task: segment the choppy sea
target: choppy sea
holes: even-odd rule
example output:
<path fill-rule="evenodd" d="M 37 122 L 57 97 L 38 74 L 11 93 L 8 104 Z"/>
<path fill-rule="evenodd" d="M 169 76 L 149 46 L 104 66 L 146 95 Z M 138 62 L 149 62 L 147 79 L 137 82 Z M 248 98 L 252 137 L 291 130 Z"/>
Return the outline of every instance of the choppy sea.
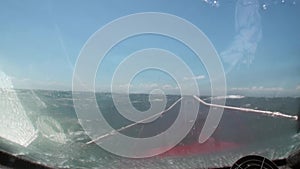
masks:
<path fill-rule="evenodd" d="M 207 147 L 192 153 L 187 149 L 183 152 L 166 154 L 143 159 L 133 159 L 121 157 L 108 152 L 103 149 L 96 144 L 85 144 L 91 140 L 80 124 L 74 109 L 72 97 L 72 92 L 64 91 L 29 90 L 9 90 L 1 92 L 0 102 L 2 119 L 9 119 L 10 113 L 22 110 L 26 115 L 33 128 L 36 133 L 36 138 L 26 147 L 19 145 L 12 141 L 13 137 L 8 139 L 0 138 L 0 148 L 15 155 L 24 157 L 33 161 L 57 168 L 68 168 L 77 169 L 81 168 L 130 169 L 134 168 L 139 169 L 165 169 L 170 168 L 187 169 L 230 166 L 238 159 L 244 155 L 253 154 L 262 155 L 268 158 L 273 159 L 285 158 L 293 151 L 300 148 L 300 134 L 297 133 L 298 127 L 297 121 L 289 119 L 268 116 L 257 114 L 241 112 L 236 110 L 225 110 L 220 123 L 210 140 L 211 150 Z M 256 109 L 274 111 L 280 112 L 291 115 L 295 115 L 299 112 L 300 98 L 284 97 L 269 98 L 257 97 L 232 96 L 227 98 L 226 105 Z M 136 126 L 131 130 L 124 131 L 123 134 L 142 137 L 147 137 L 167 128 L 176 118 L 179 106 L 175 106 L 171 111 L 173 113 L 167 113 L 158 118 L 152 125 L 142 124 Z M 107 121 L 116 129 L 132 123 L 119 115 L 117 110 L 114 106 L 111 93 L 96 93 L 97 102 Z M 200 105 L 198 116 L 192 129 L 189 133 L 176 147 L 184 151 L 184 148 L 196 142 L 208 112 L 208 107 Z M 130 94 L 131 103 L 139 110 L 146 110 L 150 108 L 149 97 L 147 94 Z M 175 95 L 167 95 L 167 107 L 176 101 L 181 96 Z M 8 136 L 10 132 L 14 130 L 15 126 L 10 128 L 8 124 L 5 131 L 1 130 L 1 135 Z M 25 121 L 22 116 L 18 116 L 13 119 L 13 124 L 21 124 Z M 231 143 L 237 146 L 227 148 L 222 146 L 222 142 Z M 220 99 L 202 96 L 202 99 L 209 102 L 213 99 Z M 10 108 L 15 110 L 11 112 Z M 11 92 L 15 92 L 12 96 Z M 23 137 L 21 135 L 15 137 Z"/>

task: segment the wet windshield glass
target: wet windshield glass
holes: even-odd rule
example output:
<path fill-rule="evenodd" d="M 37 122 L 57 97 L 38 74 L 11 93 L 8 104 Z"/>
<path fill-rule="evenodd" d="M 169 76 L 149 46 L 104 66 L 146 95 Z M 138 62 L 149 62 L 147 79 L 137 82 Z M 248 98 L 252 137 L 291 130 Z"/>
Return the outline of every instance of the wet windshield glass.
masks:
<path fill-rule="evenodd" d="M 0 8 L 0 150 L 55 168 L 188 168 L 192 169 L 230 166 L 242 156 L 253 154 L 264 156 L 272 160 L 285 158 L 300 147 L 299 122 L 298 115 L 300 111 L 300 40 L 300 25 L 297 21 L 300 15 L 300 3 L 295 0 L 238 0 L 222 1 L 214 0 L 182 1 L 92 1 L 88 2 L 72 1 L 50 1 L 41 2 L 33 1 L 4 1 Z"/>

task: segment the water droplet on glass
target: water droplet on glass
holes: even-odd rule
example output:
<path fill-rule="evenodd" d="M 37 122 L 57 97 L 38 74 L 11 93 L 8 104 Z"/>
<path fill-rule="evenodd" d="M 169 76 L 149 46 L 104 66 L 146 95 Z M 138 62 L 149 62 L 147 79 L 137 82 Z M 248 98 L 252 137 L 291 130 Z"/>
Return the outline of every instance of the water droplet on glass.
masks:
<path fill-rule="evenodd" d="M 265 4 L 263 4 L 262 7 L 263 10 L 267 10 L 267 5 Z"/>
<path fill-rule="evenodd" d="M 213 1 L 213 6 L 215 7 L 219 7 L 219 2 L 216 0 Z"/>
<path fill-rule="evenodd" d="M 212 6 L 213 7 L 219 7 L 220 5 L 218 0 L 201 0 L 204 2 Z"/>

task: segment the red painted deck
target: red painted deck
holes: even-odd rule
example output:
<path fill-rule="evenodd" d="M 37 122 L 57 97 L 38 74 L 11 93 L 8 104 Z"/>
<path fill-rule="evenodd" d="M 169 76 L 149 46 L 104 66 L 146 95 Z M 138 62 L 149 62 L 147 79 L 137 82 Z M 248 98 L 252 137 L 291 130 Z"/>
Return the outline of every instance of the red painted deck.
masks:
<path fill-rule="evenodd" d="M 170 150 L 164 153 L 159 155 L 160 156 L 166 157 L 171 156 L 184 156 L 197 155 L 204 154 L 215 153 L 224 151 L 236 148 L 241 146 L 241 145 L 236 143 L 223 141 L 217 141 L 212 138 L 211 138 L 205 142 L 201 144 L 197 142 L 191 143 L 193 144 L 182 145 L 178 145 L 174 147 Z M 157 149 L 153 149 L 149 152 L 153 153 L 158 152 L 162 149 L 158 148 Z"/>

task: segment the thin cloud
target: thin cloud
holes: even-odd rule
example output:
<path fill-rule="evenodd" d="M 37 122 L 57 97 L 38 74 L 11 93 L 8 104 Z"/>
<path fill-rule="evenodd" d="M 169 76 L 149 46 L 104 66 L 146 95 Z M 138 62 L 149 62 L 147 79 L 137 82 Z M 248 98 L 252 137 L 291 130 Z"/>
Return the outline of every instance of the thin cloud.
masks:
<path fill-rule="evenodd" d="M 51 80 L 43 80 L 45 81 L 39 80 L 34 80 L 27 78 L 21 78 L 13 77 L 9 77 L 13 87 L 15 88 L 22 89 L 37 89 L 54 90 L 70 90 L 72 89 L 71 86 L 66 83 L 60 82 L 61 81 Z"/>
<path fill-rule="evenodd" d="M 205 76 L 203 75 L 198 75 L 200 76 L 188 77 L 184 77 L 184 80 L 198 80 L 205 79 Z"/>
<path fill-rule="evenodd" d="M 178 93 L 179 87 L 175 85 L 167 84 L 149 83 L 140 83 L 138 84 L 130 84 L 119 85 L 118 88 L 115 88 L 119 91 L 113 91 L 116 92 L 124 92 L 128 91 L 128 87 L 129 87 L 129 91 L 133 93 L 148 93 L 152 91 L 157 89 L 160 90 L 164 91 L 166 93 Z"/>
<path fill-rule="evenodd" d="M 300 90 L 300 85 L 298 85 L 297 87 L 296 85 L 296 90 Z"/>
<path fill-rule="evenodd" d="M 254 86 L 252 87 L 244 87 L 236 88 L 232 88 L 233 91 L 251 91 L 255 92 L 258 91 L 271 91 L 269 92 L 283 91 L 284 89 L 280 87 L 265 87 L 261 86 L 257 87 L 258 86 Z"/>
<path fill-rule="evenodd" d="M 164 85 L 161 87 L 165 90 L 175 90 L 180 89 L 176 86 L 174 86 L 167 84 L 165 85 Z"/>

